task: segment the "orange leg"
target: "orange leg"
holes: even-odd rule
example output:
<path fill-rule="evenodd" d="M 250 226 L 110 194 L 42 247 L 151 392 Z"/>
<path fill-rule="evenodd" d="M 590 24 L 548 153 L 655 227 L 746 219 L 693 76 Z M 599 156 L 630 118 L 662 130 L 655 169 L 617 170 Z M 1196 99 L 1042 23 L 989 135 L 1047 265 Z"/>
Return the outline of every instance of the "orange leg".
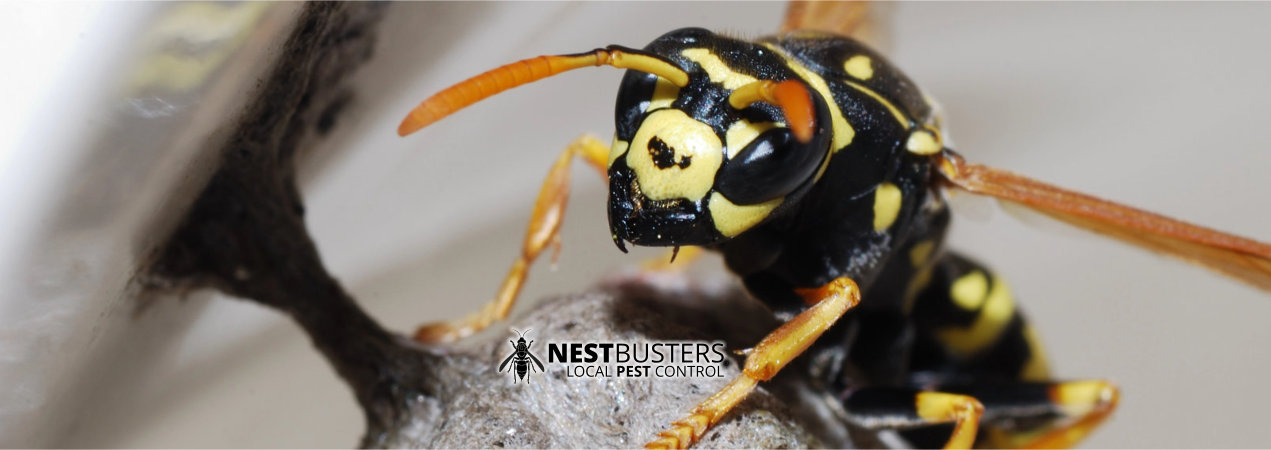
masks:
<path fill-rule="evenodd" d="M 748 351 L 742 374 L 710 398 L 696 406 L 688 415 L 674 422 L 670 428 L 658 434 L 658 439 L 648 444 L 645 448 L 686 448 L 702 437 L 710 427 L 716 424 L 754 389 L 758 382 L 769 380 L 788 363 L 801 354 L 848 310 L 860 302 L 860 292 L 855 282 L 847 278 L 839 278 L 819 288 L 798 290 L 799 294 L 812 306 L 768 335 L 755 347 Z"/>
<path fill-rule="evenodd" d="M 1058 383 L 1049 388 L 1048 393 L 1053 404 L 1059 407 L 1065 416 L 1075 418 L 1072 422 L 1061 425 L 1050 430 L 1030 442 L 1016 442 L 1020 448 L 1070 448 L 1083 439 L 1102 423 L 1115 409 L 1119 401 L 1119 391 L 1116 386 L 1106 381 L 1098 380 L 1089 380 Z"/>
<path fill-rule="evenodd" d="M 954 429 L 944 448 L 949 449 L 968 449 L 973 446 L 984 410 L 984 406 L 975 398 L 963 395 L 938 392 L 923 392 L 917 394 L 915 403 L 917 415 L 929 423 L 954 423 Z"/>
<path fill-rule="evenodd" d="M 966 449 L 974 446 L 986 409 L 985 403 L 970 395 L 939 391 L 925 391 L 912 388 L 890 387 L 865 387 L 853 391 L 845 400 L 844 404 L 851 420 L 858 425 L 870 429 L 888 429 L 903 430 L 941 424 L 953 424 L 952 434 L 944 442 L 943 447 L 947 449 Z M 921 441 L 913 444 L 919 448 L 933 446 L 937 442 Z"/>
<path fill-rule="evenodd" d="M 554 163 L 542 186 L 529 222 L 521 253 L 515 260 L 494 299 L 479 310 L 462 319 L 424 325 L 417 330 L 414 336 L 415 340 L 426 343 L 450 342 L 475 333 L 508 316 L 527 276 L 530 266 L 550 244 L 559 251 L 559 232 L 565 212 L 569 192 L 571 163 L 576 156 L 605 176 L 609 148 L 594 137 L 584 135 L 573 141 Z"/>
<path fill-rule="evenodd" d="M 937 424 L 954 424 L 954 429 L 944 448 L 967 448 L 975 444 L 990 448 L 1066 448 L 1074 446 L 1107 418 L 1116 407 L 1119 396 L 1117 388 L 1107 381 L 1098 380 L 1067 382 L 981 384 L 969 386 L 934 386 L 935 391 L 920 391 L 912 388 L 868 387 L 855 390 L 845 400 L 846 410 L 855 423 L 870 429 L 908 429 Z M 937 445 L 928 440 L 912 443 L 919 447 Z"/>

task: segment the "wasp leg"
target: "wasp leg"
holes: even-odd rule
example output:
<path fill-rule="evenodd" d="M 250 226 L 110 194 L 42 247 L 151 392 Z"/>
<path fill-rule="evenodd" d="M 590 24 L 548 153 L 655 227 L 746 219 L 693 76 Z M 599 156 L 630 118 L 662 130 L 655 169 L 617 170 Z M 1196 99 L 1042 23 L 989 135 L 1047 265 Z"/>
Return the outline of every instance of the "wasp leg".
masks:
<path fill-rule="evenodd" d="M 1068 448 L 1073 446 L 1099 426 L 1115 409 L 1119 400 L 1119 390 L 1109 382 L 1101 380 L 1082 380 L 1077 381 L 1046 383 L 1025 383 L 1013 385 L 984 385 L 972 390 L 985 404 L 986 444 L 992 447 L 1007 448 Z"/>
<path fill-rule="evenodd" d="M 728 385 L 705 401 L 696 406 L 688 415 L 672 423 L 670 428 L 658 434 L 658 439 L 646 445 L 646 448 L 686 448 L 702 437 L 709 428 L 719 422 L 723 416 L 747 396 L 759 382 L 769 380 L 788 363 L 802 353 L 849 309 L 860 302 L 860 290 L 853 280 L 844 277 L 834 280 L 819 288 L 801 289 L 797 291 L 812 306 L 769 334 L 755 347 L 747 351 L 747 356 L 742 373 Z"/>
<path fill-rule="evenodd" d="M 953 437 L 945 441 L 945 448 L 966 448 L 975 443 L 987 448 L 1071 448 L 1106 419 L 1116 407 L 1119 396 L 1117 388 L 1108 382 L 1099 380 L 1078 381 L 1050 383 L 985 383 L 969 387 L 937 386 L 938 392 L 901 388 L 864 388 L 851 393 L 843 403 L 853 422 L 865 428 L 906 430 L 905 435 L 911 444 L 920 447 L 939 445 L 945 438 L 917 428 L 954 422 Z M 976 421 L 983 431 L 978 442 Z"/>
<path fill-rule="evenodd" d="M 924 391 L 915 389 L 878 387 L 861 389 L 853 392 L 845 399 L 844 405 L 853 423 L 869 429 L 907 429 L 940 424 L 953 424 L 953 430 L 943 447 L 949 449 L 960 449 L 971 448 L 974 443 L 985 406 L 973 396 L 943 392 Z"/>
<path fill-rule="evenodd" d="M 453 341 L 480 331 L 496 321 L 506 318 L 514 304 L 534 260 L 551 244 L 559 249 L 559 232 L 564 215 L 569 193 L 571 161 L 577 156 L 605 176 L 609 148 L 594 137 L 585 135 L 576 139 L 569 145 L 552 166 L 542 186 L 529 222 L 521 254 L 517 257 L 493 300 L 476 312 L 462 319 L 424 325 L 415 332 L 414 339 L 420 342 L 432 343 Z"/>

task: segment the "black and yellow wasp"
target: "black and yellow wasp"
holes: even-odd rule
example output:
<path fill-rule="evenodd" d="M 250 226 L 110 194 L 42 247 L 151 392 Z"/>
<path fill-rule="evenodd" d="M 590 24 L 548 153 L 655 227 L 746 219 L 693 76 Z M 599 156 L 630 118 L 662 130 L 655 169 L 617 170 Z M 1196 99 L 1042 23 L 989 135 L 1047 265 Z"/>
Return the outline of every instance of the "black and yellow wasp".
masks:
<path fill-rule="evenodd" d="M 943 248 L 950 215 L 944 191 L 953 189 L 996 197 L 1149 249 L 1173 254 L 1271 290 L 1271 246 L 1083 195 L 988 167 L 967 163 L 943 143 L 941 118 L 914 83 L 879 54 L 847 37 L 788 25 L 789 33 L 752 41 L 730 38 L 699 28 L 675 29 L 639 50 L 614 45 L 586 53 L 528 59 L 497 68 L 442 91 L 422 103 L 402 123 L 398 134 L 407 135 L 475 102 L 510 88 L 578 68 L 605 65 L 628 69 L 618 91 L 615 138 L 609 146 L 587 137 L 578 139 L 557 159 L 538 198 L 522 252 L 493 303 L 467 319 L 420 328 L 415 338 L 430 342 L 460 338 L 507 316 L 532 261 L 556 238 L 567 195 L 569 167 L 575 156 L 604 173 L 609 181 L 609 218 L 613 240 L 621 250 L 625 245 L 696 246 L 719 252 L 754 296 L 793 318 L 748 352 L 744 374 L 657 436 L 651 447 L 688 447 L 756 387 L 814 344 L 842 348 L 851 374 L 829 369 L 824 381 L 841 390 L 849 419 L 864 427 L 897 429 L 916 446 L 1056 447 L 1073 445 L 1106 418 L 1118 404 L 1118 389 L 1102 380 L 1053 381 L 1006 284 L 982 265 Z"/>

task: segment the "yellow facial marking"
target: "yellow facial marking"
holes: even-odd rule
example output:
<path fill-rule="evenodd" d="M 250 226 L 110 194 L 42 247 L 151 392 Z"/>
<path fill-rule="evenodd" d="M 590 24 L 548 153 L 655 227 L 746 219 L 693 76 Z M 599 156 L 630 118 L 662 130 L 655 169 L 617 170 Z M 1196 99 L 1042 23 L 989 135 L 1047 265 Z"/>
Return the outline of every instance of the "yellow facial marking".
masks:
<path fill-rule="evenodd" d="M 733 70 L 717 56 L 707 49 L 700 48 L 682 50 L 681 55 L 699 64 L 706 72 L 712 82 L 719 83 L 726 89 L 732 90 L 758 80 L 754 77 L 740 73 Z"/>
<path fill-rule="evenodd" d="M 983 304 L 979 309 L 979 315 L 969 327 L 948 327 L 938 331 L 942 343 L 953 353 L 962 357 L 969 357 L 984 349 L 995 341 L 1002 333 L 1014 314 L 1014 303 L 1008 287 L 1003 281 L 995 278 L 991 289 L 984 300 L 978 302 Z M 958 282 L 954 282 L 954 301 L 964 308 L 963 301 L 957 298 L 961 296 L 974 294 L 979 287 L 974 286 L 979 282 L 969 282 L 972 286 L 964 288 L 969 292 L 959 293 Z M 958 280 L 969 279 L 973 274 L 969 274 Z M 980 278 L 984 276 L 982 272 L 972 272 L 979 273 Z"/>
<path fill-rule="evenodd" d="M 935 242 L 932 240 L 923 240 L 911 247 L 909 254 L 910 262 L 914 268 L 920 268 L 927 264 L 933 250 Z"/>
<path fill-rule="evenodd" d="M 732 124 L 726 132 L 725 141 L 727 151 L 727 155 L 730 159 L 736 156 L 738 152 L 751 142 L 760 134 L 778 126 L 778 124 L 771 122 L 752 123 L 743 119 Z"/>
<path fill-rule="evenodd" d="M 629 142 L 620 140 L 615 137 L 611 145 L 610 154 L 609 152 L 606 168 L 612 167 L 613 163 L 619 158 L 623 156 L 627 151 L 629 147 Z"/>
<path fill-rule="evenodd" d="M 851 76 L 860 80 L 867 80 L 872 77 L 874 71 L 872 66 L 872 62 L 871 58 L 865 55 L 856 55 L 848 59 L 844 64 L 844 70 Z"/>
<path fill-rule="evenodd" d="M 733 237 L 757 224 L 767 217 L 776 206 L 780 204 L 783 198 L 774 199 L 762 203 L 751 205 L 736 205 L 716 191 L 711 195 L 708 207 L 717 230 L 726 237 Z"/>
<path fill-rule="evenodd" d="M 943 147 L 940 139 L 938 135 L 930 130 L 926 129 L 916 129 L 910 135 L 906 143 L 906 149 L 912 153 L 922 155 L 930 155 L 939 152 Z"/>
<path fill-rule="evenodd" d="M 895 222 L 901 207 L 903 196 L 899 187 L 891 183 L 884 182 L 877 187 L 875 191 L 874 206 L 874 229 L 877 231 L 882 231 L 888 228 Z"/>
<path fill-rule="evenodd" d="M 1040 382 L 1049 379 L 1050 373 L 1047 358 L 1040 340 L 1032 326 L 1025 325 L 1023 329 L 1023 335 L 1029 347 L 1030 353 L 1029 359 L 1020 373 L 1020 377 L 1024 381 Z"/>
<path fill-rule="evenodd" d="M 658 109 L 670 107 L 679 94 L 680 88 L 668 80 L 658 76 L 652 97 L 645 112 Z"/>
<path fill-rule="evenodd" d="M 791 56 L 778 47 L 771 44 L 764 44 L 770 49 L 784 56 L 788 66 L 794 71 L 818 93 L 826 103 L 830 111 L 833 134 L 832 151 L 837 152 L 851 143 L 854 137 L 855 131 L 845 119 L 840 108 L 834 100 L 827 84 L 823 78 L 804 66 Z"/>
<path fill-rule="evenodd" d="M 662 109 L 653 112 L 646 118 L 637 131 L 627 153 L 626 162 L 634 172 L 642 192 L 651 200 L 664 200 L 681 198 L 696 201 L 702 199 L 714 184 L 714 177 L 723 160 L 723 146 L 711 127 L 690 117 L 679 109 Z"/>

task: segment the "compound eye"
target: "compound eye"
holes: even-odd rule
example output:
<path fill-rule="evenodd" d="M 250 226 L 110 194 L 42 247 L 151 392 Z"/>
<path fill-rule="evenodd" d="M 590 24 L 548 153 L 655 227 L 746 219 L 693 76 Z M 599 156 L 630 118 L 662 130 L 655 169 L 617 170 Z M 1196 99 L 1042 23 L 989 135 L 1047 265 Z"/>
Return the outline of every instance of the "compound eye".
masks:
<path fill-rule="evenodd" d="M 825 155 L 812 146 L 800 144 L 788 128 L 773 128 L 760 134 L 734 156 L 724 163 L 717 176 L 715 189 L 736 204 L 755 204 L 784 197 L 792 192 L 813 175 Z"/>

